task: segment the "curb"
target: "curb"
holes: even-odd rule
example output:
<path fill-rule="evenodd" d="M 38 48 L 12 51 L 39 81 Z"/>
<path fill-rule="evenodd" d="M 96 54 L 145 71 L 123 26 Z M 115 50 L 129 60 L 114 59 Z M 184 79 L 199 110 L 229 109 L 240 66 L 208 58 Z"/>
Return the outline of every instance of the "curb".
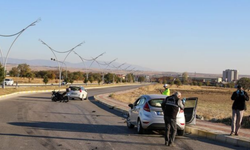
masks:
<path fill-rule="evenodd" d="M 37 91 L 25 91 L 17 92 L 9 94 L 2 95 L 0 96 L 0 100 L 4 100 L 4 98 L 6 98 L 20 94 L 36 93 L 41 93 L 50 92 L 54 90 L 39 90 Z"/>
<path fill-rule="evenodd" d="M 195 127 L 190 126 L 186 126 L 185 131 L 191 134 L 197 135 L 201 137 L 204 137 L 209 139 L 218 141 L 222 142 L 236 146 L 240 146 L 248 148 L 250 148 L 250 143 L 249 139 L 242 137 L 240 138 L 236 136 L 230 136 L 221 131 L 214 131 L 214 132 L 207 130 L 203 129 L 199 129 Z"/>
<path fill-rule="evenodd" d="M 99 96 L 94 96 L 94 99 L 100 103 L 108 107 L 108 108 L 116 110 L 123 113 L 124 115 L 126 113 L 127 115 L 128 111 L 118 107 L 115 106 L 117 105 L 112 105 L 104 102 L 101 100 L 100 100 Z"/>
<path fill-rule="evenodd" d="M 250 149 L 250 142 L 249 138 L 240 137 L 234 136 L 230 136 L 226 134 L 226 133 L 222 131 L 218 131 L 214 130 L 214 131 L 203 129 L 198 128 L 193 125 L 188 125 L 184 127 L 187 134 L 188 133 L 202 137 L 213 140 L 222 142 L 235 146 L 239 146 L 244 147 L 248 149 Z M 114 109 L 123 113 L 128 113 L 128 111 L 118 107 L 116 107 L 116 105 L 109 104 L 101 100 L 100 97 L 101 95 L 105 95 L 103 94 L 95 96 L 94 95 L 95 100 L 96 100 L 106 106 L 110 108 Z"/>

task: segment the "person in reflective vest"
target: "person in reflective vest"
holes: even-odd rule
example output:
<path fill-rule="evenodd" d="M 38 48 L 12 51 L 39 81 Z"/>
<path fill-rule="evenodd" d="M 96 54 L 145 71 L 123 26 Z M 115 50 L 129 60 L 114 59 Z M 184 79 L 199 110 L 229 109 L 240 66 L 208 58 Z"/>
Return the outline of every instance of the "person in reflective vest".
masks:
<path fill-rule="evenodd" d="M 164 95 L 170 96 L 170 89 L 168 88 L 168 84 L 164 84 L 163 86 L 165 90 L 162 92 L 160 93 Z"/>
<path fill-rule="evenodd" d="M 185 99 L 185 98 L 181 100 L 181 93 L 179 92 L 177 92 L 172 95 L 165 98 L 167 99 L 163 100 L 163 101 L 161 106 L 164 114 L 165 128 L 165 145 L 166 145 L 170 146 L 174 144 L 175 136 L 177 131 L 176 118 L 177 114 L 179 110 L 179 108 L 183 110 L 184 109 Z"/>

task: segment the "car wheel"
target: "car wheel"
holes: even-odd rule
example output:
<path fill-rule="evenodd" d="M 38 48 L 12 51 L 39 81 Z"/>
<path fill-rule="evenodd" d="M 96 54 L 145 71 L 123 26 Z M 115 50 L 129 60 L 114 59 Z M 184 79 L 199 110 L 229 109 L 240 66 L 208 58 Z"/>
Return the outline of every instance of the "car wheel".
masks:
<path fill-rule="evenodd" d="M 87 97 L 83 100 L 88 100 L 88 95 L 85 96 Z"/>
<path fill-rule="evenodd" d="M 137 133 L 139 134 L 143 134 L 144 133 L 144 129 L 142 127 L 140 119 L 138 119 L 137 126 Z"/>
<path fill-rule="evenodd" d="M 135 125 L 131 124 L 130 119 L 128 114 L 127 121 L 127 127 L 131 129 L 135 127 L 133 126 Z"/>
<path fill-rule="evenodd" d="M 177 130 L 177 134 L 180 136 L 183 136 L 185 132 L 185 128 L 184 130 Z"/>

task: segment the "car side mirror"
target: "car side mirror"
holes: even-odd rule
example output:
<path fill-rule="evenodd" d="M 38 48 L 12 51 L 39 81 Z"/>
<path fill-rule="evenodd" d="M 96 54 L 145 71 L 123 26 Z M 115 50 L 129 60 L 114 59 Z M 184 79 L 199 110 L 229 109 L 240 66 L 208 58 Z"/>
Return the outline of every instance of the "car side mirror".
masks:
<path fill-rule="evenodd" d="M 133 109 L 133 104 L 129 104 L 128 106 L 132 109 Z"/>

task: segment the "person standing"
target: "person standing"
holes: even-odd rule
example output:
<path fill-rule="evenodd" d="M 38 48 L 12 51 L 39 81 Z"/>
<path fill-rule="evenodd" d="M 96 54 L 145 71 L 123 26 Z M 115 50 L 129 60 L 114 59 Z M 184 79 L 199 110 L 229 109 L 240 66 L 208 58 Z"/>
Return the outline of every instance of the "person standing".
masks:
<path fill-rule="evenodd" d="M 163 87 L 164 87 L 164 91 L 162 92 L 161 90 L 161 94 L 165 95 L 170 96 L 170 89 L 168 88 L 168 84 L 164 84 Z"/>
<path fill-rule="evenodd" d="M 161 106 L 164 114 L 165 128 L 165 145 L 172 146 L 170 145 L 174 145 L 174 142 L 177 130 L 176 119 L 177 114 L 179 110 L 179 108 L 183 110 L 184 109 L 185 97 L 182 101 L 181 98 L 181 93 L 179 92 L 177 92 L 172 95 L 165 98 L 167 99 L 163 100 L 163 101 Z"/>
<path fill-rule="evenodd" d="M 231 95 L 231 100 L 233 100 L 234 101 L 232 107 L 232 118 L 231 131 L 230 135 L 236 134 L 234 135 L 238 136 L 239 129 L 240 129 L 243 116 L 243 111 L 247 109 L 246 106 L 245 102 L 250 100 L 248 95 L 240 85 L 237 86 L 237 91 L 233 92 L 232 97 Z"/>

